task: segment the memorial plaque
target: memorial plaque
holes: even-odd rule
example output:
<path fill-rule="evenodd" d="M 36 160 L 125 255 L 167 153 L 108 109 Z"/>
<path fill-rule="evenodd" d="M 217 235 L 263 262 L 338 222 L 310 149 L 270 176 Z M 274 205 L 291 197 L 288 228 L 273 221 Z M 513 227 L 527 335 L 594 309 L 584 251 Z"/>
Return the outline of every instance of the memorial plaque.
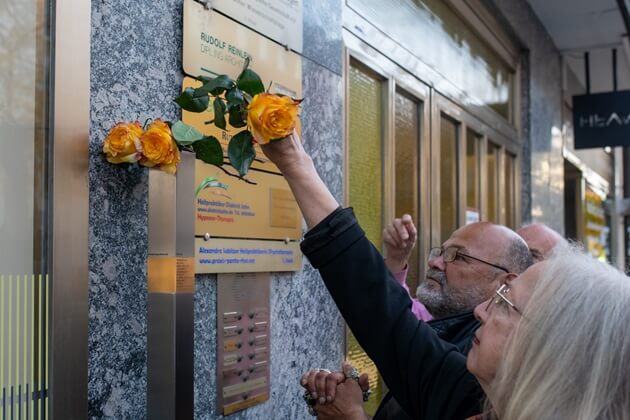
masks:
<path fill-rule="evenodd" d="M 250 57 L 252 68 L 259 74 L 265 85 L 272 84 L 271 90 L 300 99 L 302 92 L 301 85 L 302 69 L 300 56 L 244 26 L 214 11 L 209 11 L 193 0 L 184 0 L 183 50 L 183 68 L 185 73 L 194 77 L 202 75 L 210 77 L 214 75 L 225 74 L 235 77 L 242 71 L 245 58 Z"/>
<path fill-rule="evenodd" d="M 303 43 L 302 32 L 303 13 L 302 0 L 213 0 L 212 4 L 214 8 L 226 14 L 283 45 L 297 52 L 302 52 Z"/>
<path fill-rule="evenodd" d="M 196 238 L 196 273 L 215 273 L 269 271 L 295 271 L 301 268 L 302 257 L 297 241 L 301 239 L 302 219 L 297 204 L 284 178 L 273 164 L 267 160 L 260 148 L 256 146 L 256 158 L 246 178 L 257 185 L 249 184 L 225 173 L 237 174 L 235 170 L 227 164 L 220 168 L 197 161 L 195 171 L 195 185 L 199 185 L 209 177 L 215 180 L 210 187 L 200 191 L 196 198 L 195 234 Z M 300 98 L 302 93 L 301 76 L 301 57 L 244 26 L 191 0 L 184 0 L 184 71 L 191 76 L 226 74 L 235 78 L 242 69 L 245 58 L 251 58 L 251 68 L 257 72 L 272 93 L 280 93 Z M 227 162 L 227 145 L 232 136 L 243 130 L 230 127 L 223 131 L 211 123 L 214 119 L 213 110 L 211 106 L 207 111 L 200 113 L 182 111 L 182 120 L 206 135 L 216 137 L 223 146 L 225 158 Z M 182 88 L 201 86 L 201 82 L 185 76 Z"/>
<path fill-rule="evenodd" d="M 270 379 L 270 351 L 270 280 L 269 273 L 252 273 L 250 274 L 219 274 L 217 282 L 217 358 L 218 409 L 225 416 L 261 403 L 269 399 Z"/>

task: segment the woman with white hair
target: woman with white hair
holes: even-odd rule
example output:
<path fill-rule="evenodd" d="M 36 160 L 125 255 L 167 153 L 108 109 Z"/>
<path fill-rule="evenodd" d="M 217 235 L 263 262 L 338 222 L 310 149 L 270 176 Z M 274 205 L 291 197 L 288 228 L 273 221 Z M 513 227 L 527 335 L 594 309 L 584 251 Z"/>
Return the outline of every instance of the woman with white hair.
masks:
<path fill-rule="evenodd" d="M 514 420 L 527 419 L 630 419 L 630 278 L 614 268 L 573 249 L 568 249 L 541 263 L 534 265 L 518 278 L 498 292 L 488 307 L 479 306 L 475 311 L 482 324 L 476 334 L 475 345 L 469 355 L 467 363 L 469 369 L 478 379 L 489 399 L 488 417 Z"/>
<path fill-rule="evenodd" d="M 502 284 L 492 299 L 476 308 L 475 314 L 481 323 L 467 359 L 453 346 L 439 339 L 434 331 L 411 313 L 409 296 L 392 278 L 378 250 L 369 242 L 350 209 L 341 209 L 319 177 L 310 158 L 294 136 L 262 146 L 263 151 L 281 170 L 294 194 L 309 229 L 301 246 L 313 266 L 318 269 L 338 308 L 360 343 L 377 366 L 392 394 L 407 413 L 417 419 L 461 420 L 468 417 L 511 420 L 566 419 L 630 419 L 630 280 L 620 272 L 575 251 L 569 251 L 531 267 L 518 277 Z M 361 405 L 362 391 L 352 375 L 340 378 L 334 373 L 320 378 L 309 391 L 325 397 L 326 403 L 315 405 L 315 412 L 341 415 L 348 420 L 366 419 Z M 484 392 L 488 400 L 487 411 L 482 409 L 481 402 Z M 463 258 L 448 264 L 466 264 Z M 344 383 L 336 395 L 336 384 Z M 342 407 L 348 411 L 335 413 Z"/>

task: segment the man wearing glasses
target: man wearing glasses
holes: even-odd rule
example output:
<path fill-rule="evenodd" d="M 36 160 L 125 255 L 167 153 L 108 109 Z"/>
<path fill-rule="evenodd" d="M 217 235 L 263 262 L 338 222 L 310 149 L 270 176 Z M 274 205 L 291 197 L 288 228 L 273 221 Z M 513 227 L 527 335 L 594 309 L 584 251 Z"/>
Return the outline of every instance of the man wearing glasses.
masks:
<path fill-rule="evenodd" d="M 438 333 L 440 338 L 456 346 L 465 356 L 471 348 L 473 335 L 479 324 L 473 314 L 473 309 L 480 303 L 489 299 L 506 279 L 521 273 L 534 262 L 524 239 L 507 227 L 485 222 L 479 222 L 467 225 L 457 230 L 439 247 L 431 249 L 428 262 L 428 269 L 417 290 L 417 299 L 435 319 L 427 323 Z M 397 259 L 398 267 L 405 267 L 415 241 L 416 231 L 411 219 L 405 215 L 388 226 L 383 234 L 387 250 L 390 254 L 399 245 Z M 391 395 L 387 393 L 375 415 L 373 420 L 406 420 L 410 418 Z M 353 405 L 362 404 L 360 400 L 350 402 L 344 395 L 338 394 L 335 409 L 357 410 Z M 337 416 L 328 416 L 325 404 L 317 410 L 322 418 L 337 418 Z M 400 246 L 408 250 L 404 263 L 400 262 Z M 309 381 L 321 381 L 326 372 L 310 376 Z M 393 263 L 386 260 L 388 267 L 392 271 Z"/>

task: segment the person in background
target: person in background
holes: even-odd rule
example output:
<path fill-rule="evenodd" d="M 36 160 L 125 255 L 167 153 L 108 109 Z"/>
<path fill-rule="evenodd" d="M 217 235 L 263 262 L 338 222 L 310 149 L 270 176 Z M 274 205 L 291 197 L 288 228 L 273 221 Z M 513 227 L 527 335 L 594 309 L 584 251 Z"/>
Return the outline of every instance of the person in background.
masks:
<path fill-rule="evenodd" d="M 548 257 L 556 246 L 567 246 L 568 243 L 559 233 L 545 225 L 540 223 L 536 223 L 532 224 L 526 225 L 517 230 L 517 232 L 525 241 L 530 249 L 530 251 L 535 262 L 539 262 Z"/>

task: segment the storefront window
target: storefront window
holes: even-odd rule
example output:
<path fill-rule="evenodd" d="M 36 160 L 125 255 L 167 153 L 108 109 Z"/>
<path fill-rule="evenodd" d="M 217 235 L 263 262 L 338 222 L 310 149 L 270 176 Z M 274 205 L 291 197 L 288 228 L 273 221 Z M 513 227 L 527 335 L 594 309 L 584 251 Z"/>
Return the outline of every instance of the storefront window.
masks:
<path fill-rule="evenodd" d="M 499 147 L 489 142 L 488 144 L 486 157 L 487 175 L 487 181 L 486 212 L 486 220 L 491 222 L 498 223 L 498 190 L 499 192 L 498 183 L 498 163 Z"/>
<path fill-rule="evenodd" d="M 506 154 L 505 157 L 505 225 L 513 229 L 516 229 L 515 210 L 516 205 L 515 200 L 515 157 L 510 154 Z"/>
<path fill-rule="evenodd" d="M 440 119 L 440 207 L 441 241 L 446 240 L 457 227 L 458 214 L 457 209 L 457 184 L 458 174 L 457 155 L 458 133 L 459 128 L 457 123 L 444 115 L 443 114 Z"/>
<path fill-rule="evenodd" d="M 410 96 L 398 90 L 395 96 L 395 172 L 395 216 L 399 217 L 405 214 L 410 214 L 418 227 L 419 161 L 420 117 L 421 113 L 420 104 Z M 418 256 L 418 246 L 410 258 L 407 282 L 410 290 L 415 290 L 417 286 L 419 265 Z"/>
<path fill-rule="evenodd" d="M 382 121 L 383 119 L 382 82 L 380 78 L 359 64 L 350 66 L 348 78 L 349 88 L 349 110 L 348 173 L 349 181 L 348 204 L 353 207 L 356 215 L 367 236 L 375 246 L 380 248 L 382 240 L 383 218 L 383 147 Z M 347 329 L 347 358 L 358 370 L 369 374 L 371 388 L 375 394 L 366 405 L 367 414 L 374 414 L 378 403 L 383 395 L 377 368 L 360 346 L 351 332 Z"/>
<path fill-rule="evenodd" d="M 479 161 L 480 157 L 479 150 L 482 136 L 476 133 L 472 129 L 467 129 L 466 144 L 466 183 L 467 193 L 466 223 L 472 223 L 480 220 L 479 201 Z"/>

